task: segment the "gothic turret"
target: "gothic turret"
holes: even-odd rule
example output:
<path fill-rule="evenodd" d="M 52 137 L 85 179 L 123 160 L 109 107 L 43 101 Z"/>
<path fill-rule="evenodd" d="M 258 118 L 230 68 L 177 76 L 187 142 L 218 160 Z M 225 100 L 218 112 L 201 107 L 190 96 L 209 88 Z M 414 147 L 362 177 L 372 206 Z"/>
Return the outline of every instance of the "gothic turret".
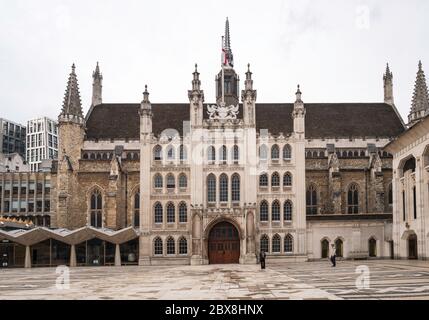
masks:
<path fill-rule="evenodd" d="M 97 105 L 102 104 L 102 85 L 103 77 L 100 71 L 99 63 L 97 62 L 96 68 L 94 72 L 93 73 L 93 83 L 92 102 L 92 106 L 96 106 Z"/>
<path fill-rule="evenodd" d="M 143 94 L 143 99 L 141 103 L 140 112 L 141 123 L 140 126 L 141 133 L 144 134 L 148 135 L 152 133 L 152 117 L 153 117 L 151 104 L 149 100 L 149 96 L 148 87 L 146 84 L 145 89 L 145 90 Z"/>
<path fill-rule="evenodd" d="M 426 115 L 429 114 L 429 99 L 428 90 L 426 82 L 425 75 L 423 70 L 421 61 L 419 61 L 419 65 L 415 85 L 412 102 L 411 109 L 409 116 L 409 125 L 411 126 L 413 125 Z"/>
<path fill-rule="evenodd" d="M 386 71 L 383 77 L 384 87 L 384 101 L 385 103 L 390 105 L 394 105 L 393 88 L 393 75 L 391 71 L 390 72 L 389 64 L 387 64 Z"/>
<path fill-rule="evenodd" d="M 83 120 L 83 115 L 80 95 L 77 78 L 75 71 L 75 63 L 72 66 L 72 72 L 71 72 L 68 80 L 67 87 L 64 99 L 61 113 L 59 117 L 59 122 L 75 122 L 83 125 L 84 118 Z"/>
<path fill-rule="evenodd" d="M 248 70 L 246 73 L 245 88 L 242 92 L 243 112 L 244 123 L 247 125 L 255 125 L 255 105 L 257 98 L 257 91 L 253 89 L 252 73 L 250 70 L 250 64 L 248 64 Z"/>
<path fill-rule="evenodd" d="M 295 134 L 302 135 L 305 133 L 305 118 L 306 112 L 304 104 L 302 100 L 302 93 L 300 89 L 300 86 L 298 84 L 298 88 L 296 94 L 296 100 L 294 104 L 294 109 L 292 115 L 292 116 L 294 120 L 294 130 Z"/>
<path fill-rule="evenodd" d="M 220 73 L 216 76 L 216 100 L 218 105 L 224 104 L 228 106 L 233 105 L 235 106 L 239 104 L 239 77 L 234 70 L 234 60 L 232 51 L 231 46 L 230 27 L 228 18 L 227 17 L 225 31 L 225 35 L 222 39 L 222 69 Z"/>
<path fill-rule="evenodd" d="M 201 126 L 203 121 L 203 113 L 204 93 L 201 89 L 200 73 L 198 71 L 198 67 L 195 63 L 195 70 L 193 74 L 192 89 L 188 91 L 188 95 L 190 102 L 190 118 L 192 126 Z"/>

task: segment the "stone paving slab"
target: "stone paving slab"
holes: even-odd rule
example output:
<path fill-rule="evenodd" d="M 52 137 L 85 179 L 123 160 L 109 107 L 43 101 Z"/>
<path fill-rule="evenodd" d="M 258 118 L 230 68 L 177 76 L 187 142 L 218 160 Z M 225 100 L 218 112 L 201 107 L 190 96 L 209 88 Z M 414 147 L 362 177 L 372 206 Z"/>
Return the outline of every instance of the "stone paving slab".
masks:
<path fill-rule="evenodd" d="M 251 265 L 136 267 L 75 268 L 70 269 L 70 288 L 66 290 L 57 290 L 56 285 L 57 274 L 55 268 L 33 269 L 0 269 L 0 299 L 5 300 L 75 300 L 79 299 L 84 300 L 136 300 L 140 299 L 183 300 L 269 300 L 360 299 L 429 299 L 429 263 L 421 261 L 408 261 L 373 260 L 354 262 L 350 261 L 340 262 L 337 268 L 332 268 L 327 261 L 300 263 L 280 263 L 269 265 L 266 270 L 260 270 L 259 266 Z M 357 273 L 355 268 L 364 264 L 370 269 L 370 288 L 359 290 L 356 286 Z"/>

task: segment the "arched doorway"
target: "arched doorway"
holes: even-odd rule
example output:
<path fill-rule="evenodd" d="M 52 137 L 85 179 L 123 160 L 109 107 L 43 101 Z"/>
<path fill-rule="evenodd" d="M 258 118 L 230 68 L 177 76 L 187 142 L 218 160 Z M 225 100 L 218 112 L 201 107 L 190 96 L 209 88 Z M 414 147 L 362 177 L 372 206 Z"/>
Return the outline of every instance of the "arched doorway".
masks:
<path fill-rule="evenodd" d="M 408 239 L 408 258 L 411 259 L 416 259 L 418 258 L 417 247 L 417 238 L 416 234 L 411 234 Z"/>
<path fill-rule="evenodd" d="M 327 239 L 323 239 L 325 240 L 322 240 L 321 245 L 321 252 L 322 252 L 321 256 L 324 260 L 324 258 L 328 258 L 329 254 L 329 241 Z"/>
<path fill-rule="evenodd" d="M 369 249 L 369 257 L 377 257 L 377 242 L 375 238 L 370 238 L 368 243 Z"/>
<path fill-rule="evenodd" d="M 238 264 L 240 256 L 240 240 L 238 231 L 235 226 L 230 223 L 226 222 L 221 222 L 213 227 L 209 235 L 208 247 L 209 255 L 209 264 Z"/>
<path fill-rule="evenodd" d="M 343 258 L 343 243 L 342 239 L 338 238 L 335 242 L 336 252 L 337 257 L 339 258 Z"/>

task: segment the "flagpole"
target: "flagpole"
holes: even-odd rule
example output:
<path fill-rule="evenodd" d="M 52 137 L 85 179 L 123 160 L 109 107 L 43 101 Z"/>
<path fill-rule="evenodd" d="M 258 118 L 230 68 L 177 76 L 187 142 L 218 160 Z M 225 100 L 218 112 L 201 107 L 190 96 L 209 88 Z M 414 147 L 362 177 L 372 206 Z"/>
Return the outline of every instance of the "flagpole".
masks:
<path fill-rule="evenodd" d="M 222 37 L 222 53 L 223 51 L 222 59 L 223 57 L 222 66 L 222 103 L 224 106 L 225 102 L 225 72 L 224 72 L 226 56 L 225 48 L 225 44 L 224 37 Z"/>

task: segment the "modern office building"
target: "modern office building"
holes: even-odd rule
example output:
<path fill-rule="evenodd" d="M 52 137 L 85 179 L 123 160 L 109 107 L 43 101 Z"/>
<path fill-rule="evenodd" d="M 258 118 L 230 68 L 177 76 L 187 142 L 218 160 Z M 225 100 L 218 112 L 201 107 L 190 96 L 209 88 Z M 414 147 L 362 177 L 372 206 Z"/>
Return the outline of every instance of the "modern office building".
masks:
<path fill-rule="evenodd" d="M 26 131 L 26 127 L 20 124 L 1 118 L 0 119 L 0 149 L 1 153 L 8 154 L 18 153 L 25 158 L 25 147 Z"/>

